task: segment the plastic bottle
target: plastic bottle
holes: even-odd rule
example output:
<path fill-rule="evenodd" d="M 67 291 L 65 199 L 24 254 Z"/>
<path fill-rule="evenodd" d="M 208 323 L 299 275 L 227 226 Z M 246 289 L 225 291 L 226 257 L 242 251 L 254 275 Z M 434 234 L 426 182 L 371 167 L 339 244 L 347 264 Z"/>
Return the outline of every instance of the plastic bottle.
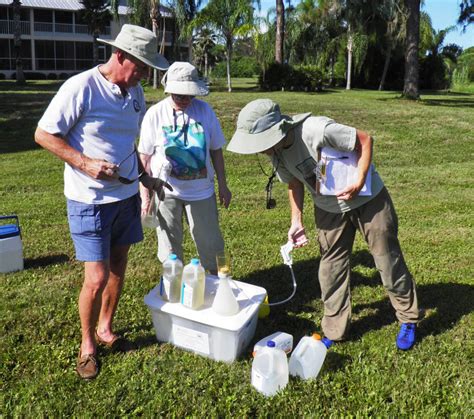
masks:
<path fill-rule="evenodd" d="M 267 342 L 267 346 L 258 351 L 252 363 L 251 382 L 254 387 L 260 392 L 266 396 L 270 396 L 275 394 L 287 385 L 289 378 L 288 362 L 287 357 L 284 351 L 276 347 L 276 343 L 271 340 Z"/>
<path fill-rule="evenodd" d="M 255 357 L 257 352 L 266 346 L 267 342 L 271 340 L 271 341 L 275 342 L 276 347 L 283 350 L 287 354 L 291 352 L 293 347 L 293 336 L 287 333 L 278 331 L 262 339 L 255 344 L 253 350 L 253 357 Z"/>
<path fill-rule="evenodd" d="M 219 270 L 218 275 L 219 279 L 218 284 L 217 292 L 216 292 L 212 306 L 213 311 L 218 314 L 224 316 L 232 316 L 237 314 L 240 310 L 238 302 L 234 294 L 230 284 L 230 277 L 225 273 L 220 272 Z"/>
<path fill-rule="evenodd" d="M 176 254 L 172 253 L 168 257 L 163 264 L 163 274 L 161 279 L 160 288 L 160 295 L 163 300 L 168 301 L 174 303 L 180 301 L 181 285 L 183 266 L 182 262 L 178 258 Z"/>
<path fill-rule="evenodd" d="M 289 373 L 293 376 L 298 376 L 304 379 L 309 379 L 317 377 L 325 359 L 327 350 L 333 342 L 326 338 L 321 339 L 319 334 L 314 333 L 312 336 L 306 336 L 301 339 L 291 355 L 289 363 Z"/>
<path fill-rule="evenodd" d="M 184 267 L 183 272 L 181 294 L 181 303 L 187 307 L 195 310 L 201 307 L 204 303 L 205 283 L 205 273 L 204 269 L 201 265 L 199 259 L 195 258 L 191 260 L 191 262 Z"/>

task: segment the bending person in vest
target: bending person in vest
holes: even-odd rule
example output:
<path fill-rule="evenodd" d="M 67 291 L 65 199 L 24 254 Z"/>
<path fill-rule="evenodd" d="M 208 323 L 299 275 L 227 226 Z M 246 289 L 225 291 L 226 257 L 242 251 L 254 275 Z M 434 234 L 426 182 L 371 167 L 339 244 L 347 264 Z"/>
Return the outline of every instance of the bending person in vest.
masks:
<path fill-rule="evenodd" d="M 291 224 L 287 237 L 297 248 L 307 242 L 302 221 L 305 186 L 311 194 L 313 200 L 321 257 L 318 273 L 324 307 L 322 328 L 326 336 L 333 341 L 343 340 L 347 335 L 351 318 L 350 273 L 350 257 L 357 229 L 366 241 L 401 326 L 396 339 L 397 347 L 402 350 L 409 350 L 414 345 L 416 325 L 422 317 L 418 305 L 415 283 L 405 263 L 398 239 L 398 223 L 394 207 L 389 194 L 372 163 L 373 138 L 367 133 L 349 126 L 342 125 L 326 117 L 315 117 L 308 113 L 291 118 L 281 114 L 278 104 L 268 99 L 260 99 L 251 102 L 242 109 L 238 118 L 236 131 L 227 149 L 240 154 L 263 153 L 269 156 L 279 180 L 288 184 L 291 213 Z"/>

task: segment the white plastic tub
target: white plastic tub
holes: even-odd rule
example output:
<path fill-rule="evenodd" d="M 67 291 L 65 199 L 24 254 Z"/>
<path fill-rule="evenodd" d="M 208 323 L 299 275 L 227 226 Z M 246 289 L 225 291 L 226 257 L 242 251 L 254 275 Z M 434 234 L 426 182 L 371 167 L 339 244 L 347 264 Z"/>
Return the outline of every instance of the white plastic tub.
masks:
<path fill-rule="evenodd" d="M 266 292 L 264 288 L 237 281 L 238 288 L 232 283 L 233 291 L 239 304 L 239 312 L 233 316 L 222 316 L 215 313 L 211 308 L 218 282 L 217 277 L 210 276 L 206 278 L 205 303 L 199 310 L 192 310 L 179 303 L 171 303 L 162 300 L 159 294 L 159 285 L 151 290 L 144 298 L 145 304 L 149 307 L 158 341 L 169 342 L 179 347 L 213 359 L 218 361 L 231 362 L 235 360 L 249 344 L 255 333 L 258 317 L 259 306 L 266 296 Z"/>

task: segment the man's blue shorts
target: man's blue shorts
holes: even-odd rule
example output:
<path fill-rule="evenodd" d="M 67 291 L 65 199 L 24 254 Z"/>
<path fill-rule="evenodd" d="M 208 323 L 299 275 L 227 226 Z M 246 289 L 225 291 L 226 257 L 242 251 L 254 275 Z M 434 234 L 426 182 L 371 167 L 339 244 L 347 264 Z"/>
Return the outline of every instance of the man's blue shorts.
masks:
<path fill-rule="evenodd" d="M 125 200 L 104 204 L 87 204 L 67 199 L 67 209 L 69 225 L 76 252 L 76 260 L 91 262 L 108 260 L 111 248 L 118 245 L 129 245 L 143 240 L 143 232 L 141 222 L 141 205 L 139 193 Z"/>

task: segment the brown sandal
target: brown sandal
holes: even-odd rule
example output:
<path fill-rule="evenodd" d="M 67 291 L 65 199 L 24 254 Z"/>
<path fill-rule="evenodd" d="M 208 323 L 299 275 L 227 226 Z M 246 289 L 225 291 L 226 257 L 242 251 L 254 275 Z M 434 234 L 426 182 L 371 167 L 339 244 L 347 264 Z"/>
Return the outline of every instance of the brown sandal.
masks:
<path fill-rule="evenodd" d="M 98 375 L 99 369 L 99 365 L 96 357 L 92 354 L 81 355 L 81 351 L 80 350 L 77 359 L 76 370 L 79 376 L 84 379 L 89 380 L 94 378 Z"/>
<path fill-rule="evenodd" d="M 96 330 L 95 334 L 96 342 L 100 345 L 105 347 L 113 351 L 123 352 L 128 350 L 132 348 L 129 341 L 124 338 L 120 336 L 114 335 L 114 338 L 110 341 L 104 341 L 98 334 Z"/>

